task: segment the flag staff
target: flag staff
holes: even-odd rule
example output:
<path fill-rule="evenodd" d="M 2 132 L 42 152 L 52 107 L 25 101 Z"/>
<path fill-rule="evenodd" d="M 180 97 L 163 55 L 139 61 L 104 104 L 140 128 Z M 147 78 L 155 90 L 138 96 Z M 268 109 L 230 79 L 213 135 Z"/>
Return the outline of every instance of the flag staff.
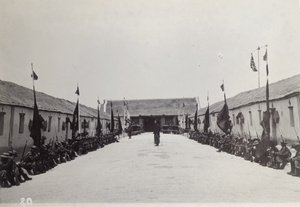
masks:
<path fill-rule="evenodd" d="M 31 63 L 32 74 L 33 88 L 35 91 L 34 80 L 34 74 L 33 67 L 33 63 Z"/>
<path fill-rule="evenodd" d="M 260 57 L 259 59 L 260 56 L 259 53 L 260 49 L 268 46 L 269 45 L 265 45 L 263 46 L 258 46 L 258 48 L 251 53 L 251 56 L 254 52 L 258 51 L 258 88 L 260 88 L 260 72 L 259 65 L 260 65 L 259 62 Z"/>

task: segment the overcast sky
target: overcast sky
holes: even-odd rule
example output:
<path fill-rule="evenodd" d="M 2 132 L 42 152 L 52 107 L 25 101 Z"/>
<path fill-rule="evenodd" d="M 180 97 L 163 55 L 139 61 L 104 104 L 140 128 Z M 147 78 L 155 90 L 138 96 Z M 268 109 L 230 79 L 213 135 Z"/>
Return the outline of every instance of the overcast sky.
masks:
<path fill-rule="evenodd" d="M 299 0 L 174 0 L 97 0 L 93 1 L 79 0 L 31 0 L 24 1 L 0 0 L 0 79 L 13 82 L 32 89 L 31 68 L 31 61 L 34 65 L 34 70 L 39 78 L 35 83 L 36 89 L 50 95 L 75 102 L 77 82 L 79 86 L 81 103 L 96 108 L 98 95 L 101 100 L 139 99 L 199 97 L 202 108 L 207 105 L 206 97 L 209 90 L 210 104 L 222 100 L 223 96 L 220 87 L 223 78 L 227 97 L 231 97 L 241 92 L 258 87 L 258 73 L 253 72 L 250 67 L 250 59 L 252 51 L 256 65 L 258 64 L 258 55 L 256 47 L 268 45 L 269 78 L 271 83 L 300 73 L 300 19 Z M 260 53 L 260 84 L 264 87 L 266 80 L 265 63 L 262 59 L 266 48 L 261 48 Z"/>

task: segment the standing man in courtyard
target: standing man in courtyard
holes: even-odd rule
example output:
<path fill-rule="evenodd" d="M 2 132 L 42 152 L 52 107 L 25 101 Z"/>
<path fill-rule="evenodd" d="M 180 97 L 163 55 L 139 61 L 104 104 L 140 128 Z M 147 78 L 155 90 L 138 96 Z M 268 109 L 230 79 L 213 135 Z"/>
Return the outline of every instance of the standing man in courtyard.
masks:
<path fill-rule="evenodd" d="M 160 125 L 156 119 L 154 122 L 154 138 L 155 146 L 158 146 L 160 142 Z"/>

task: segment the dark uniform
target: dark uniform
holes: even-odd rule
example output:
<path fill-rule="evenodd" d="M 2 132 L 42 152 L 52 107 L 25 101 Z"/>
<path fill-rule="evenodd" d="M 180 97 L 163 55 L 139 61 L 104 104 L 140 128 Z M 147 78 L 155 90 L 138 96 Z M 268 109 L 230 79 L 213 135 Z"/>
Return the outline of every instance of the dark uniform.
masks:
<path fill-rule="evenodd" d="M 16 182 L 21 182 L 21 183 L 26 181 L 28 180 L 32 180 L 32 178 L 30 178 L 22 167 L 20 163 L 16 163 L 14 159 L 16 157 L 18 157 L 17 152 L 14 150 L 8 152 L 12 158 L 13 162 L 14 170 L 16 172 L 15 175 Z"/>
<path fill-rule="evenodd" d="M 155 146 L 158 146 L 160 142 L 160 127 L 159 123 L 155 120 L 154 125 L 154 133 L 153 131 L 154 135 L 154 138 Z"/>
<path fill-rule="evenodd" d="M 291 167 L 291 171 L 286 174 L 288 174 L 294 176 L 298 176 L 299 178 L 300 174 L 300 144 L 296 144 L 298 145 L 292 145 L 292 149 L 293 148 L 297 151 L 295 155 L 295 156 L 290 159 Z"/>
<path fill-rule="evenodd" d="M 127 133 L 130 140 L 131 139 L 132 131 L 132 124 L 130 123 L 127 129 Z"/>
<path fill-rule="evenodd" d="M 14 160 L 13 162 L 13 157 L 8 153 L 3 153 L 3 155 L 5 155 L 10 158 L 5 158 L 1 160 L 1 161 L 3 165 L 2 167 L 4 168 L 7 173 L 7 178 L 11 185 L 20 185 L 19 178 L 18 180 L 19 172 L 16 166 Z"/>
<path fill-rule="evenodd" d="M 11 185 L 8 181 L 12 178 L 8 174 L 10 170 L 11 166 L 12 163 L 8 160 L 11 160 L 11 158 L 8 153 L 3 153 L 0 157 L 1 157 L 0 172 L 0 181 L 1 187 L 11 187 Z"/>
<path fill-rule="evenodd" d="M 284 169 L 285 165 L 288 163 L 291 156 L 291 152 L 290 151 L 287 147 L 286 144 L 288 143 L 284 140 L 282 140 L 281 143 L 282 148 L 278 152 L 274 152 L 274 156 L 276 165 L 273 167 L 276 169 Z"/>
<path fill-rule="evenodd" d="M 42 171 L 41 164 L 41 160 L 40 156 L 38 152 L 38 148 L 36 146 L 32 146 L 31 149 L 31 151 L 26 154 L 23 160 L 22 166 L 26 169 L 29 174 L 33 174 L 34 175 L 42 173 L 44 173 L 44 171 Z"/>

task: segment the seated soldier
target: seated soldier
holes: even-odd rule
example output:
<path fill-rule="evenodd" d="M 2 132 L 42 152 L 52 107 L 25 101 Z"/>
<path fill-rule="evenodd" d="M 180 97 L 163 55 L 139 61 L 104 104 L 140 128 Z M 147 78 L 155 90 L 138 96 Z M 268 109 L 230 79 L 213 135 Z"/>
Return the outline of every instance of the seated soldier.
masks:
<path fill-rule="evenodd" d="M 291 171 L 286 174 L 288 174 L 294 176 L 298 176 L 299 178 L 300 174 L 300 144 L 293 144 L 292 147 L 293 148 L 296 150 L 296 153 L 294 157 L 290 158 L 290 160 L 289 160 L 291 164 Z"/>
<path fill-rule="evenodd" d="M 13 161 L 19 173 L 17 179 L 18 177 L 18 179 L 21 183 L 27 181 L 27 180 L 31 180 L 33 179 L 29 177 L 25 171 L 21 166 L 20 163 L 16 163 L 14 159 L 17 157 L 18 157 L 18 155 L 16 151 L 14 150 L 12 151 L 10 151 L 8 152 L 12 158 Z M 24 177 L 24 181 L 23 179 Z"/>
<path fill-rule="evenodd" d="M 220 143 L 219 141 L 220 146 L 219 150 L 216 152 L 220 152 L 223 151 L 228 152 L 230 149 L 231 137 L 228 135 L 225 136 L 224 134 L 223 137 L 220 141 Z"/>
<path fill-rule="evenodd" d="M 7 178 L 11 185 L 20 185 L 20 183 L 17 176 L 19 174 L 14 165 L 13 159 L 12 158 L 9 153 L 3 153 L 1 157 L 2 167 L 2 169 L 6 171 Z"/>
<path fill-rule="evenodd" d="M 34 175 L 41 174 L 39 173 L 44 173 L 41 168 L 41 163 L 37 147 L 33 145 L 31 148 L 31 151 L 26 154 L 23 159 L 21 163 L 21 166 L 25 168 L 29 174 Z"/>
<path fill-rule="evenodd" d="M 1 160 L 0 167 L 0 186 L 4 188 L 12 187 L 11 186 L 10 182 L 9 184 L 6 168 L 8 166 L 5 164 L 7 159 L 11 159 L 9 158 L 11 157 L 5 154 L 1 154 L 3 155 L 0 155 Z"/>
<path fill-rule="evenodd" d="M 286 139 L 285 141 L 284 138 L 281 142 L 281 144 L 282 148 L 277 152 L 274 152 L 274 154 L 275 164 L 274 169 L 284 169 L 285 165 L 288 163 L 291 156 L 291 152 L 290 151 L 287 147 L 286 145 L 287 145 Z"/>

